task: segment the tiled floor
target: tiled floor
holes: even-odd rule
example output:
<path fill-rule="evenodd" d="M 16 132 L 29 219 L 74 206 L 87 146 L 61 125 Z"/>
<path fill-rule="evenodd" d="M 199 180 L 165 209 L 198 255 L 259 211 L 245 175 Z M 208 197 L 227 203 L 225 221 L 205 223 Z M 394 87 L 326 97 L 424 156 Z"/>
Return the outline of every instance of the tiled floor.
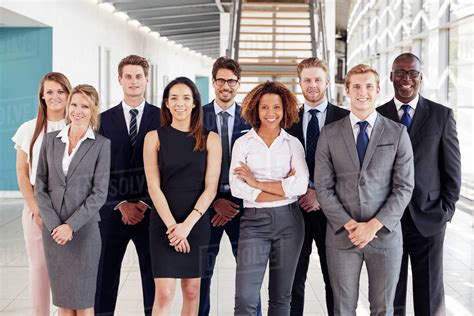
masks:
<path fill-rule="evenodd" d="M 445 244 L 445 280 L 446 300 L 448 315 L 462 316 L 473 315 L 474 307 L 474 252 L 473 217 L 474 207 L 472 202 L 461 201 L 457 207 L 465 211 L 457 211 L 452 224 L 448 225 Z M 21 225 L 21 216 L 22 200 L 0 200 L 0 315 L 28 315 L 30 311 L 27 272 L 27 261 Z M 230 247 L 227 239 L 223 240 L 212 285 L 211 314 L 222 316 L 233 314 L 233 303 L 235 272 L 235 263 L 231 254 Z M 133 245 L 131 244 L 124 260 L 116 315 L 143 315 L 139 270 Z M 325 315 L 323 282 L 316 252 L 314 250 L 309 271 L 306 294 L 305 315 Z M 358 311 L 358 315 L 368 315 L 367 288 L 367 278 L 364 270 L 361 280 L 361 287 Z M 181 300 L 179 286 L 176 292 L 172 315 L 179 315 Z M 266 286 L 262 286 L 262 302 L 267 302 L 268 297 Z M 413 313 L 412 300 L 409 299 L 410 312 Z M 266 315 L 266 303 L 263 309 Z M 56 314 L 56 309 L 52 308 L 53 313 Z M 266 278 L 263 284 L 267 284 Z"/>

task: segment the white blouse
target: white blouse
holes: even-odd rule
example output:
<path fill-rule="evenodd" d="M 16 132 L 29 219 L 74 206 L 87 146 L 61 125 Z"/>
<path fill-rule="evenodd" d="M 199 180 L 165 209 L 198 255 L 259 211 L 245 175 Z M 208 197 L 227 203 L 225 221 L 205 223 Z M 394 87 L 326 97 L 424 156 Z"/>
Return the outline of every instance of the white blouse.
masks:
<path fill-rule="evenodd" d="M 62 164 L 62 168 L 65 176 L 66 174 L 67 176 L 69 166 L 74 156 L 85 139 L 89 138 L 94 140 L 95 136 L 93 131 L 91 127 L 89 127 L 85 134 L 79 141 L 75 147 L 72 151 L 70 155 L 68 152 L 69 144 L 69 139 L 68 135 L 69 133 L 70 125 L 65 126 L 56 137 L 61 139 L 62 142 L 65 143 L 65 151 L 63 157 Z"/>
<path fill-rule="evenodd" d="M 307 190 L 309 174 L 305 158 L 304 148 L 298 139 L 288 134 L 285 130 L 281 129 L 280 135 L 274 140 L 269 148 L 253 128 L 247 134 L 236 140 L 232 152 L 232 158 L 229 175 L 229 179 L 232 195 L 236 197 L 244 200 L 244 207 L 253 207 L 260 208 L 287 205 L 297 201 L 298 196 L 305 194 Z M 253 188 L 233 174 L 233 170 L 241 165 L 239 162 L 243 162 L 251 169 L 253 174 L 257 181 L 281 181 L 283 190 L 287 199 L 273 202 L 256 202 L 257 197 L 263 191 Z M 286 177 L 292 168 L 297 172 L 294 176 Z"/>
<path fill-rule="evenodd" d="M 27 162 L 30 163 L 30 153 L 29 155 L 31 141 L 32 141 L 37 119 L 36 118 L 23 123 L 21 126 L 20 126 L 15 134 L 11 139 L 15 143 L 14 147 L 16 150 L 20 149 L 27 154 Z M 31 164 L 31 168 L 29 168 L 29 177 L 31 185 L 35 184 L 36 175 L 39 155 L 44 134 L 43 129 L 38 136 L 33 146 L 32 155 L 33 153 L 33 159 Z M 47 133 L 55 131 L 60 130 L 66 126 L 64 119 L 59 121 L 47 121 Z"/>

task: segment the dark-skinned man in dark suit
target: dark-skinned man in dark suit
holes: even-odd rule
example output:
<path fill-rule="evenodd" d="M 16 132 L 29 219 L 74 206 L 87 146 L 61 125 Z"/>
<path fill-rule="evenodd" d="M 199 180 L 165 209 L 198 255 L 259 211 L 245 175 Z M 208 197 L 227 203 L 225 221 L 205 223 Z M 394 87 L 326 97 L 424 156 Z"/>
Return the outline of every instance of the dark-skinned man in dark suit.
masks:
<path fill-rule="evenodd" d="M 418 57 L 410 53 L 403 53 L 394 59 L 390 78 L 394 85 L 395 98 L 376 109 L 383 115 L 407 126 L 413 149 L 415 166 L 415 186 L 411 200 L 401 220 L 404 246 L 400 276 L 394 302 L 394 315 L 406 315 L 406 299 L 408 268 L 408 258 L 410 258 L 413 280 L 413 298 L 415 315 L 446 315 L 443 279 L 443 247 L 447 221 L 451 220 L 455 210 L 455 204 L 459 199 L 461 183 L 461 173 L 460 152 L 453 112 L 450 108 L 427 99 L 419 94 L 420 85 L 423 79 L 422 64 Z"/>

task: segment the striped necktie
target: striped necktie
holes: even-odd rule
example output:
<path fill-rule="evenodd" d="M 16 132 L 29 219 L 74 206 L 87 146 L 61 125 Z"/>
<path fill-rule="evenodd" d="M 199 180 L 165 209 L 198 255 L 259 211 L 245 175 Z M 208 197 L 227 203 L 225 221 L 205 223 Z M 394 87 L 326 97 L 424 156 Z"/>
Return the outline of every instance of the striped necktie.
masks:
<path fill-rule="evenodd" d="M 137 116 L 139 112 L 137 109 L 131 109 L 129 112 L 131 116 L 130 123 L 130 128 L 129 132 L 130 140 L 132 146 L 135 146 L 136 142 L 137 132 Z"/>

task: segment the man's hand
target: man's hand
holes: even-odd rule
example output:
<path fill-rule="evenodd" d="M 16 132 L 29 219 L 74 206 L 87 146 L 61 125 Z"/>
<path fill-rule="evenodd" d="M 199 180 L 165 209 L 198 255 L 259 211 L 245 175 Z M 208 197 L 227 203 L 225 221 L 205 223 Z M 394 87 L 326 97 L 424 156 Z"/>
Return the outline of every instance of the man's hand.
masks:
<path fill-rule="evenodd" d="M 60 245 L 65 245 L 67 242 L 72 240 L 72 237 L 73 231 L 69 224 L 63 224 L 58 226 L 52 231 L 51 235 L 54 241 L 58 243 Z"/>
<path fill-rule="evenodd" d="M 231 220 L 221 215 L 216 213 L 212 218 L 211 221 L 212 226 L 215 227 L 219 227 L 223 226 L 229 222 Z"/>
<path fill-rule="evenodd" d="M 240 206 L 227 199 L 219 198 L 221 199 L 217 199 L 213 204 L 213 207 L 218 216 L 219 217 L 214 216 L 210 223 L 214 224 L 213 221 L 220 219 L 220 223 L 224 218 L 227 221 L 225 222 L 229 221 L 235 217 L 239 212 Z M 214 225 L 216 226 L 222 226 L 220 225 Z"/>
<path fill-rule="evenodd" d="M 147 208 L 147 206 L 142 203 L 138 203 L 124 202 L 118 206 L 118 208 L 122 215 L 122 220 L 124 224 L 129 225 L 134 225 L 138 223 L 143 220 L 144 216 L 144 213 Z"/>
<path fill-rule="evenodd" d="M 168 235 L 169 243 L 170 241 L 170 246 L 174 247 L 178 245 L 184 240 L 187 238 L 192 228 L 192 227 L 187 226 L 189 225 L 184 222 L 183 223 L 175 224 L 169 227 L 166 233 Z"/>
<path fill-rule="evenodd" d="M 300 197 L 299 202 L 300 207 L 306 212 L 318 211 L 322 209 L 316 197 L 316 194 L 314 189 L 309 188 L 306 193 L 302 196 Z"/>
<path fill-rule="evenodd" d="M 348 221 L 344 226 L 344 227 L 349 234 L 350 234 L 354 231 L 357 226 L 358 222 L 356 222 L 356 221 L 352 219 Z"/>
<path fill-rule="evenodd" d="M 348 237 L 354 245 L 361 249 L 363 248 L 370 242 L 375 238 L 377 238 L 376 234 L 383 226 L 375 217 L 368 222 L 360 222 L 356 224 L 354 229 L 350 232 Z"/>

